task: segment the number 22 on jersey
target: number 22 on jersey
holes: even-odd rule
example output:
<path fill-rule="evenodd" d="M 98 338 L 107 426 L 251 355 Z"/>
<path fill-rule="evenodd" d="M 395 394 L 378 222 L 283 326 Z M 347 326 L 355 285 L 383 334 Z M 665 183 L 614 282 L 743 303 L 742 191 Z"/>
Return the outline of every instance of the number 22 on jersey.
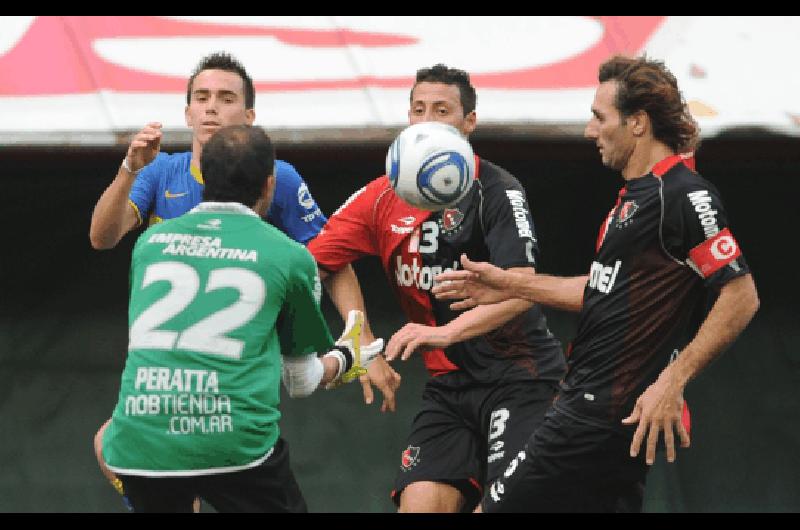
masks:
<path fill-rule="evenodd" d="M 244 342 L 224 335 L 238 328 L 250 321 L 259 311 L 265 302 L 266 286 L 259 275 L 247 269 L 232 267 L 215 269 L 210 272 L 204 291 L 200 293 L 200 276 L 194 268 L 182 262 L 162 262 L 150 265 L 146 268 L 141 287 L 143 289 L 156 282 L 167 281 L 170 285 L 169 291 L 139 314 L 130 327 L 129 351 L 138 349 L 185 350 L 239 359 L 244 348 Z M 238 299 L 231 304 L 214 312 L 182 331 L 163 330 L 158 328 L 183 311 L 199 296 L 223 288 L 235 288 L 239 293 Z"/>

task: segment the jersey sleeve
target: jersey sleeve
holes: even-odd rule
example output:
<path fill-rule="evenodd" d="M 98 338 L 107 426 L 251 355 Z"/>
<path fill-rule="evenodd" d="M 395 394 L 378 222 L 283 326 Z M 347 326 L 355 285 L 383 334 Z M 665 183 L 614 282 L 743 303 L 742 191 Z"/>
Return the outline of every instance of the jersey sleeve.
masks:
<path fill-rule="evenodd" d="M 502 268 L 537 266 L 539 251 L 532 217 L 526 195 L 519 181 L 509 175 L 484 190 L 484 201 L 481 214 L 483 220 L 486 243 L 489 250 L 491 263 Z"/>
<path fill-rule="evenodd" d="M 334 213 L 318 236 L 309 243 L 308 248 L 321 268 L 331 271 L 337 271 L 346 265 L 365 255 L 378 255 L 378 247 L 375 234 L 377 230 L 373 218 L 373 209 L 375 202 L 375 180 L 374 182 L 357 191 Z"/>
<path fill-rule="evenodd" d="M 139 224 L 143 223 L 148 216 L 153 207 L 157 193 L 158 187 L 158 181 L 161 177 L 162 170 L 162 166 L 158 157 L 151 164 L 146 165 L 137 176 L 132 187 L 129 195 L 129 199 L 134 206 L 139 219 Z"/>
<path fill-rule="evenodd" d="M 675 189 L 665 192 L 664 221 L 662 235 L 665 249 L 672 257 L 689 265 L 704 281 L 707 286 L 718 288 L 734 278 L 748 273 L 749 269 L 739 246 L 731 231 L 727 215 L 719 194 L 715 187 L 708 182 L 698 178 L 696 182 L 687 183 Z"/>
<path fill-rule="evenodd" d="M 281 346 L 281 353 L 285 356 L 299 356 L 327 350 L 333 345 L 333 339 L 320 309 L 321 285 L 316 265 L 312 257 L 306 249 L 300 249 L 296 258 L 292 260 L 284 304 L 278 322 L 278 330 Z"/>
<path fill-rule="evenodd" d="M 276 161 L 276 185 L 273 201 L 267 213 L 266 220 L 271 224 L 299 243 L 305 244 L 319 233 L 327 220 L 325 216 L 312 196 L 306 183 L 292 165 L 282 161 Z"/>

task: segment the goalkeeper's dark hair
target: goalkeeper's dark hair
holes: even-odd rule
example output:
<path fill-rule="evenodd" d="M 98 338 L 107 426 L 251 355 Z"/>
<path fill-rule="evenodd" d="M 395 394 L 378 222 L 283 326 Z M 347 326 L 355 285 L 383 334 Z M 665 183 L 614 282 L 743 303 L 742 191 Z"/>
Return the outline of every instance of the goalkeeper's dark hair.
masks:
<path fill-rule="evenodd" d="M 457 86 L 459 90 L 461 103 L 463 110 L 464 116 L 475 110 L 477 97 L 475 89 L 471 83 L 469 74 L 465 71 L 460 69 L 452 68 L 440 63 L 428 68 L 422 68 L 417 71 L 415 83 L 411 90 L 410 98 L 413 102 L 413 91 L 419 83 L 424 82 L 440 83 Z"/>
<path fill-rule="evenodd" d="M 615 106 L 624 119 L 638 111 L 646 111 L 652 125 L 654 137 L 678 153 L 696 150 L 699 143 L 699 126 L 690 114 L 688 107 L 679 89 L 675 76 L 668 70 L 663 62 L 649 59 L 645 56 L 634 58 L 617 55 L 600 65 L 598 78 L 601 83 L 613 80 L 617 82 Z"/>
<path fill-rule="evenodd" d="M 250 207 L 254 206 L 262 194 L 265 180 L 274 173 L 275 153 L 273 145 L 268 135 L 259 127 L 244 125 L 223 127 L 215 133 L 204 147 L 201 157 L 201 166 L 204 182 L 203 200 L 218 202 L 238 202 Z"/>
<path fill-rule="evenodd" d="M 254 108 L 255 94 L 254 84 L 244 67 L 238 60 L 231 55 L 225 52 L 217 52 L 204 57 L 193 71 L 189 79 L 187 87 L 187 105 L 191 103 L 191 95 L 193 87 L 193 83 L 198 74 L 205 70 L 221 70 L 231 72 L 237 74 L 243 81 L 245 105 L 246 110 Z"/>

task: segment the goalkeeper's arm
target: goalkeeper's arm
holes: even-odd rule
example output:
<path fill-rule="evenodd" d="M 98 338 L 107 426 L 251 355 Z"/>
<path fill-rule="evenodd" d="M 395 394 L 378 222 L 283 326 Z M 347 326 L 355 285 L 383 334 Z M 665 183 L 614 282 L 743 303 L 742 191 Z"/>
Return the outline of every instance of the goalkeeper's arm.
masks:
<path fill-rule="evenodd" d="M 335 346 L 321 357 L 313 354 L 296 357 L 283 357 L 283 380 L 290 397 L 306 397 L 320 386 L 331 388 L 351 381 L 366 373 L 366 368 L 380 353 L 383 347 L 383 340 L 379 339 L 368 345 L 361 346 L 361 336 L 364 323 L 363 313 L 354 309 L 349 313 L 345 329 L 341 337 L 336 341 Z"/>
<path fill-rule="evenodd" d="M 356 379 L 361 373 L 355 363 L 353 352 L 346 346 L 338 346 L 320 357 L 314 354 L 297 357 L 283 357 L 282 379 L 291 398 L 306 397 L 320 386 L 333 387 Z M 364 369 L 377 355 L 373 355 L 366 361 L 362 356 L 360 368 Z M 353 374 L 351 378 L 347 376 Z"/>
<path fill-rule="evenodd" d="M 282 379 L 290 397 L 295 398 L 308 396 L 320 386 L 326 385 L 334 380 L 342 370 L 341 361 L 329 353 L 321 357 L 313 354 L 297 357 L 283 357 L 283 364 Z"/>

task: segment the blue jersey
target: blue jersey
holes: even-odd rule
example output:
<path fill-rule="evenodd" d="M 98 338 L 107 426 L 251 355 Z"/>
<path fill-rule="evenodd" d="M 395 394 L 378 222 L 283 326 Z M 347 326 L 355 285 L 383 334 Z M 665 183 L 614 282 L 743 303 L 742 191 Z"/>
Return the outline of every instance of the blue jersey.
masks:
<path fill-rule="evenodd" d="M 149 225 L 183 215 L 201 202 L 204 184 L 201 171 L 191 166 L 192 152 L 171 154 L 159 153 L 155 159 L 143 169 L 134 182 L 129 197 L 141 224 L 147 219 Z M 327 220 L 310 193 L 306 184 L 292 165 L 279 159 L 275 162 L 275 191 L 272 203 L 264 219 L 296 241 L 304 244 L 317 235 Z"/>

